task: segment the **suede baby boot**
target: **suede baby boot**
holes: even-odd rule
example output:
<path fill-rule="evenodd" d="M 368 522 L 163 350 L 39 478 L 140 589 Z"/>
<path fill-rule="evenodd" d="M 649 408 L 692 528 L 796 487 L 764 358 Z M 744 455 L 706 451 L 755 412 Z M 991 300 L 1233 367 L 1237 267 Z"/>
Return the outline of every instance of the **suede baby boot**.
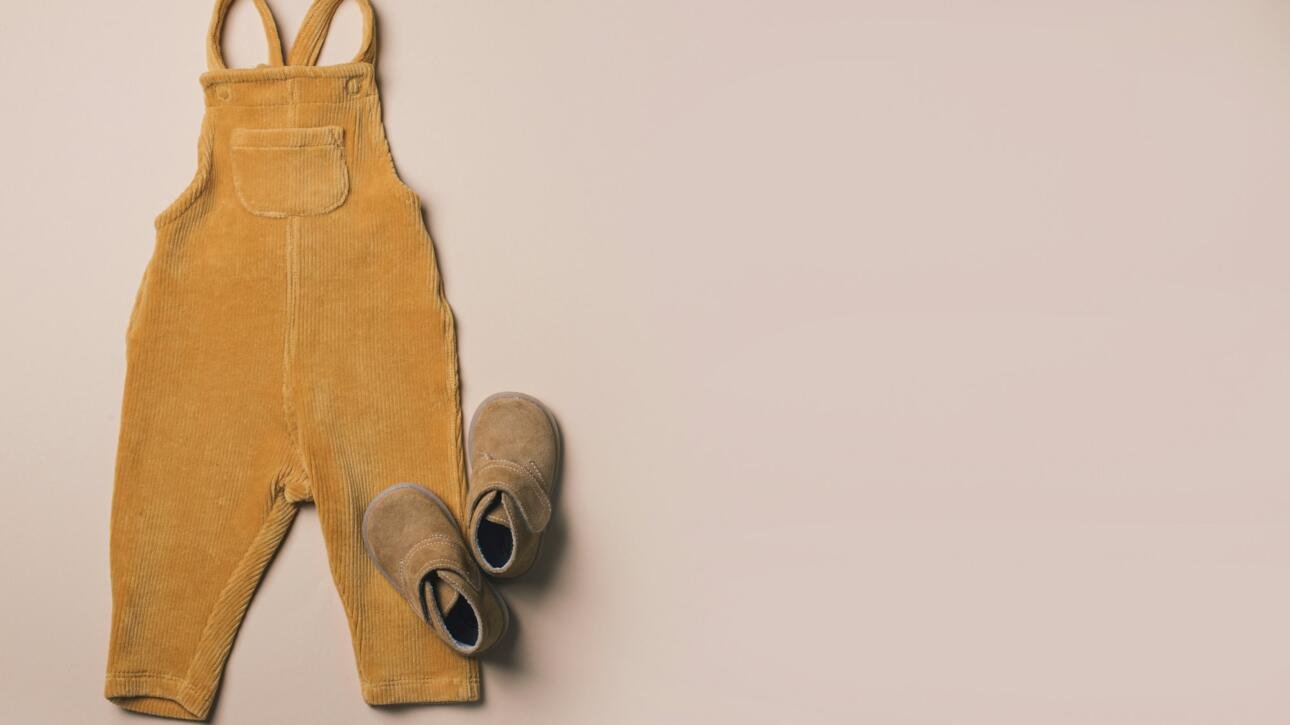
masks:
<path fill-rule="evenodd" d="M 471 474 L 468 501 L 469 521 L 466 536 L 476 561 L 489 575 L 505 578 L 516 577 L 527 571 L 536 559 L 542 535 L 552 516 L 551 500 L 560 466 L 561 444 L 558 426 L 553 415 L 537 399 L 518 393 L 498 393 L 483 401 L 472 419 L 469 435 Z"/>
<path fill-rule="evenodd" d="M 509 613 L 504 602 L 483 578 L 462 538 L 459 526 L 442 501 L 432 492 L 416 484 L 402 483 L 384 490 L 371 501 L 363 517 L 362 534 L 368 554 L 380 572 L 409 604 L 419 617 L 428 623 L 439 637 L 459 653 L 470 656 L 481 654 L 499 639 L 509 625 Z"/>

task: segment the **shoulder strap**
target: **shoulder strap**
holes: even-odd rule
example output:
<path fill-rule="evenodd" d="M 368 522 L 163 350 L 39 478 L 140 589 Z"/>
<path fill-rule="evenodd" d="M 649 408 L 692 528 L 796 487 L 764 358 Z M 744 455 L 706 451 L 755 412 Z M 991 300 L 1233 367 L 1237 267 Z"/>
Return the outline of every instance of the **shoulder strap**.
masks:
<path fill-rule="evenodd" d="M 316 65 L 329 29 L 335 14 L 343 0 L 316 0 L 307 13 L 289 54 L 288 65 Z M 376 53 L 374 12 L 370 0 L 358 0 L 363 16 L 363 37 L 359 52 L 353 62 L 374 62 Z"/>
<path fill-rule="evenodd" d="M 221 47 L 222 34 L 227 14 L 234 0 L 217 0 L 207 38 L 207 51 L 208 69 L 217 70 L 226 68 Z M 282 46 L 277 26 L 270 9 L 265 0 L 254 0 L 254 4 L 261 17 L 264 28 L 269 54 L 268 64 L 274 66 L 283 66 L 283 57 Z"/>

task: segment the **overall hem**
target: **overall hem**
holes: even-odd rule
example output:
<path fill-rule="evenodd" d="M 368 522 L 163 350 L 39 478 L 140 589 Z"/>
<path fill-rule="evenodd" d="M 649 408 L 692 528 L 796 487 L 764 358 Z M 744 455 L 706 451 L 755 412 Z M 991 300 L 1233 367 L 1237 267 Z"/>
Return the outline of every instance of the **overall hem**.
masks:
<path fill-rule="evenodd" d="M 457 703 L 478 701 L 480 697 L 480 682 L 477 675 L 466 677 L 436 677 L 400 679 L 366 682 L 362 682 L 362 693 L 365 703 L 375 706 L 420 703 Z"/>
<path fill-rule="evenodd" d="M 125 710 L 163 717 L 188 720 L 206 720 L 213 698 L 213 689 L 209 687 L 199 687 L 184 679 L 169 675 L 146 673 L 108 673 L 105 686 L 105 697 Z"/>

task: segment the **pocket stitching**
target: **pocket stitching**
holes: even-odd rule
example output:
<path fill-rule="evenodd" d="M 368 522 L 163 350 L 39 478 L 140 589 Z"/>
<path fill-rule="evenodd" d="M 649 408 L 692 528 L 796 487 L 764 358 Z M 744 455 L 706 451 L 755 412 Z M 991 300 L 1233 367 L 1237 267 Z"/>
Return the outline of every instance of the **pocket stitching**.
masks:
<path fill-rule="evenodd" d="M 280 218 L 322 215 L 341 207 L 347 200 L 350 189 L 350 182 L 347 163 L 344 152 L 344 143 L 338 139 L 330 142 L 295 145 L 281 145 L 267 146 L 243 144 L 231 145 L 232 169 L 234 192 L 243 208 L 253 215 L 270 218 Z M 263 209 L 249 202 L 243 186 L 238 162 L 239 152 L 270 151 L 298 151 L 317 148 L 338 150 L 338 153 L 329 162 L 339 179 L 335 201 L 327 206 L 301 213 L 293 213 Z M 276 131 L 314 131 L 313 127 L 303 129 L 265 129 Z M 244 129 L 235 129 L 234 136 Z"/>

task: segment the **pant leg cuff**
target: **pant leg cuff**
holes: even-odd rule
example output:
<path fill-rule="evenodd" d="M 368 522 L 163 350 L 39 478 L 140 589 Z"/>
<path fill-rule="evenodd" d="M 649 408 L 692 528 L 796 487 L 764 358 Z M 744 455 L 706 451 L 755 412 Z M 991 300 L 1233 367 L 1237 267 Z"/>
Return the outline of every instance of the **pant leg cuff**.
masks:
<path fill-rule="evenodd" d="M 166 675 L 143 673 L 109 673 L 106 678 L 105 697 L 122 708 L 131 711 L 168 718 L 188 720 L 204 720 L 208 717 L 213 697 L 213 688 L 195 686 L 182 678 Z"/>
<path fill-rule="evenodd" d="M 472 702 L 480 700 L 480 683 L 478 677 L 454 678 L 418 678 L 363 682 L 362 687 L 363 699 L 370 705 L 386 705 L 420 703 L 449 703 Z"/>

